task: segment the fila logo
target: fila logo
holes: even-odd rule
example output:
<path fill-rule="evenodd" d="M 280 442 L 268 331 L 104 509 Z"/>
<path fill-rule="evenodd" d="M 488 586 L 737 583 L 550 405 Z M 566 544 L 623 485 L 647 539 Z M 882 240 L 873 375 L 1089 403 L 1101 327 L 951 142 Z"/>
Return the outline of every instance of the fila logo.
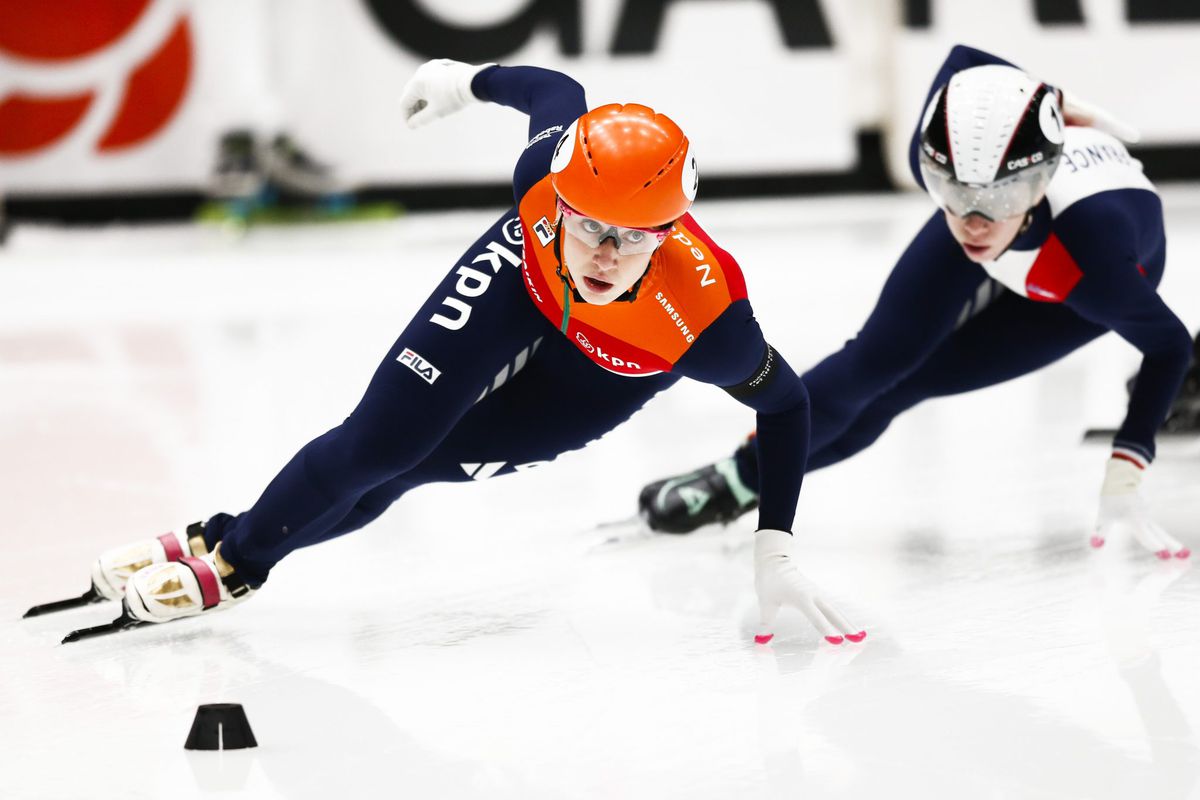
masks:
<path fill-rule="evenodd" d="M 396 360 L 401 363 L 417 374 L 429 384 L 433 384 L 442 372 L 436 368 L 413 350 L 406 348 Z"/>
<path fill-rule="evenodd" d="M 546 216 L 542 216 L 532 227 L 534 232 L 542 246 L 547 246 L 555 239 L 555 232 L 553 227 Z"/>
<path fill-rule="evenodd" d="M 461 463 L 460 466 L 471 479 L 477 481 L 485 480 L 494 476 L 502 469 L 507 466 L 507 462 L 490 462 L 486 463 Z M 513 469 L 519 472 L 538 467 L 550 462 L 547 461 L 536 461 L 523 464 L 514 464 Z"/>

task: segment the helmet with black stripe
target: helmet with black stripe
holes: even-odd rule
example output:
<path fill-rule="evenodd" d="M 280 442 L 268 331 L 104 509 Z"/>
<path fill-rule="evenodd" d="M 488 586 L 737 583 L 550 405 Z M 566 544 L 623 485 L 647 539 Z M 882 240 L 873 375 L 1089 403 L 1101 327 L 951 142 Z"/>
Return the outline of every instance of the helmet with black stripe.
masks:
<path fill-rule="evenodd" d="M 974 213 L 995 221 L 1025 214 L 1040 201 L 1061 159 L 1064 125 L 1059 96 L 1055 89 L 1034 79 L 1017 68 L 1004 65 L 988 65 L 960 71 L 935 92 L 925 110 L 920 129 L 919 166 L 927 190 L 940 207 L 961 218 Z"/>

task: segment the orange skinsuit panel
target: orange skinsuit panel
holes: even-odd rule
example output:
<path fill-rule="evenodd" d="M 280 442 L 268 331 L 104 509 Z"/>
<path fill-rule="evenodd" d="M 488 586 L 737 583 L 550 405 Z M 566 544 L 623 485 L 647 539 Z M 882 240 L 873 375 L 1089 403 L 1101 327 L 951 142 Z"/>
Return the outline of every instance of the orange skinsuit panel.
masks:
<path fill-rule="evenodd" d="M 735 259 L 715 245 L 689 213 L 677 221 L 663 245 L 656 250 L 632 300 L 622 299 L 603 306 L 593 306 L 575 298 L 559 259 L 556 196 L 549 175 L 531 187 L 520 202 L 519 211 L 524 239 L 524 273 L 526 289 L 538 309 L 595 363 L 617 374 L 634 377 L 670 371 L 701 333 L 733 303 L 746 297 L 745 281 Z"/>

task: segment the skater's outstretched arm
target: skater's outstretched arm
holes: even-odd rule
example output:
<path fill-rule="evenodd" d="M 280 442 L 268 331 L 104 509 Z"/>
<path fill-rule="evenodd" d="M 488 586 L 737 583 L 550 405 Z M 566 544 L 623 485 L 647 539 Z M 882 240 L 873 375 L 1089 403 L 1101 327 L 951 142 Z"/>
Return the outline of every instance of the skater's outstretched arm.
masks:
<path fill-rule="evenodd" d="M 700 381 L 720 386 L 733 397 L 757 412 L 760 472 L 763 478 L 760 494 L 759 528 L 791 530 L 807 458 L 809 437 L 809 398 L 803 383 L 780 353 L 767 343 L 748 300 L 742 299 L 735 303 L 701 334 L 694 345 L 676 366 L 676 372 Z"/>
<path fill-rule="evenodd" d="M 810 426 L 807 438 L 810 456 L 838 439 L 872 401 L 919 367 L 952 332 L 966 304 L 972 300 L 987 277 L 982 268 L 967 259 L 937 211 L 904 251 L 885 283 L 874 309 L 857 334 L 842 347 L 803 374 L 802 381 L 809 397 Z M 739 448 L 737 468 L 731 458 L 690 473 L 647 485 L 639 497 L 639 506 L 653 528 L 683 533 L 719 519 L 728 520 L 753 507 L 760 484 L 761 466 L 777 459 L 758 455 L 764 443 L 761 434 Z M 691 477 L 724 503 L 709 503 L 697 512 L 681 503 L 675 488 Z M 782 507 L 789 515 L 794 499 L 782 493 L 780 505 L 764 498 L 762 507 L 768 519 L 778 519 Z M 774 412 L 759 412 L 759 424 L 778 428 L 786 425 Z M 751 360 L 756 365 L 763 352 L 759 350 Z M 723 386 L 735 383 L 736 377 L 723 382 Z"/>
<path fill-rule="evenodd" d="M 1155 433 L 1163 424 L 1191 360 L 1191 338 L 1188 331 L 1155 290 L 1165 262 L 1165 242 L 1162 235 L 1160 202 L 1152 192 L 1133 189 L 1101 192 L 1074 203 L 1057 218 L 1056 231 L 1066 260 L 1072 265 L 1076 281 L 1063 303 L 1080 316 L 1114 332 L 1141 351 L 1144 357 L 1131 393 L 1127 415 L 1114 440 L 1101 491 L 1100 508 L 1092 546 L 1101 548 L 1115 532 L 1128 528 L 1143 547 L 1163 559 L 1188 557 L 1191 551 L 1156 523 L 1138 489 L 1155 455 Z"/>
<path fill-rule="evenodd" d="M 1143 353 L 1143 361 L 1135 381 L 1126 416 L 1116 438 L 1116 444 L 1135 450 L 1149 462 L 1155 457 L 1155 432 L 1160 428 L 1181 385 L 1191 358 L 1192 341 L 1188 330 L 1156 291 L 1155 284 L 1163 264 L 1139 264 L 1138 245 L 1142 235 L 1162 236 L 1156 223 L 1151 234 L 1143 234 L 1142 217 L 1160 217 L 1159 200 L 1147 191 L 1116 191 L 1092 195 L 1062 212 L 1056 223 L 1057 235 L 1079 269 L 1080 277 L 1064 303 L 1079 315 L 1116 333 Z"/>
<path fill-rule="evenodd" d="M 526 66 L 500 67 L 493 64 L 472 65 L 447 59 L 438 59 L 422 64 L 404 89 L 400 104 L 410 127 L 419 127 L 473 103 L 492 102 L 511 107 L 529 116 L 529 139 L 514 169 L 513 180 L 514 200 L 519 203 L 529 188 L 546 175 L 556 146 L 566 128 L 587 110 L 583 87 L 566 75 L 552 70 Z"/>
<path fill-rule="evenodd" d="M 477 97 L 514 108 L 529 116 L 528 141 L 514 169 L 513 178 L 513 198 L 519 203 L 528 189 L 548 173 L 553 153 L 563 133 L 587 109 L 584 88 L 565 74 L 546 69 L 520 66 L 489 68 L 479 73 L 472 81 L 472 89 Z"/>
<path fill-rule="evenodd" d="M 708 327 L 676 367 L 676 371 L 722 387 L 728 394 L 757 411 L 758 455 L 761 478 L 759 526 L 755 536 L 755 583 L 761 618 L 756 641 L 762 645 L 772 640 L 776 617 L 784 604 L 798 608 L 830 643 L 861 642 L 867 633 L 852 623 L 827 599 L 827 595 L 800 572 L 793 556 L 792 528 L 807 457 L 809 436 L 809 397 L 802 381 L 779 352 L 766 342 L 748 301 L 742 298 Z"/>

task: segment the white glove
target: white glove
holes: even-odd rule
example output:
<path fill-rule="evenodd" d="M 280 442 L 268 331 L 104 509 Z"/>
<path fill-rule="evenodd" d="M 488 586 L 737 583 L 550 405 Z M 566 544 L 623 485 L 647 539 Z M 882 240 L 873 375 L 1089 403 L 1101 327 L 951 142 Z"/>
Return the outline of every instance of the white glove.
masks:
<path fill-rule="evenodd" d="M 1079 125 L 1093 127 L 1128 143 L 1137 143 L 1140 139 L 1140 132 L 1133 126 L 1116 118 L 1107 111 L 1081 98 L 1077 94 L 1060 92 L 1064 121 L 1069 125 Z"/>
<path fill-rule="evenodd" d="M 408 127 L 415 129 L 435 120 L 456 112 L 470 104 L 482 102 L 471 90 L 471 83 L 475 75 L 494 64 L 472 65 L 448 59 L 435 59 L 422 64 L 407 83 L 401 95 L 401 106 Z"/>
<path fill-rule="evenodd" d="M 1173 557 L 1183 559 L 1190 557 L 1190 550 L 1151 519 L 1149 508 L 1138 490 L 1145 470 L 1126 458 L 1115 456 L 1109 460 L 1101 493 L 1099 514 L 1096 531 L 1090 540 L 1091 547 L 1100 548 L 1117 531 L 1124 527 L 1130 528 L 1136 541 L 1160 559 L 1167 560 Z"/>
<path fill-rule="evenodd" d="M 769 642 L 773 636 L 773 624 L 783 604 L 789 604 L 799 608 L 827 641 L 836 645 L 847 639 L 852 642 L 861 642 L 866 636 L 866 632 L 853 626 L 829 603 L 823 599 L 821 590 L 799 572 L 790 556 L 794 537 L 788 532 L 763 528 L 755 534 L 755 585 L 760 607 L 761 627 L 754 640 L 761 645 Z"/>

